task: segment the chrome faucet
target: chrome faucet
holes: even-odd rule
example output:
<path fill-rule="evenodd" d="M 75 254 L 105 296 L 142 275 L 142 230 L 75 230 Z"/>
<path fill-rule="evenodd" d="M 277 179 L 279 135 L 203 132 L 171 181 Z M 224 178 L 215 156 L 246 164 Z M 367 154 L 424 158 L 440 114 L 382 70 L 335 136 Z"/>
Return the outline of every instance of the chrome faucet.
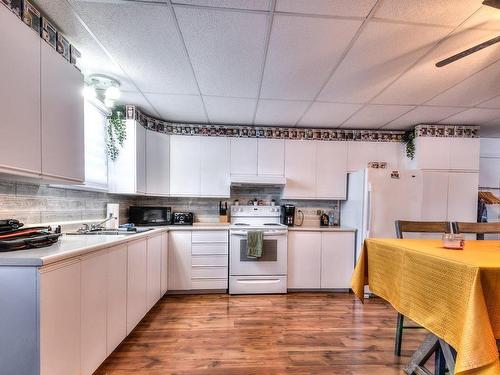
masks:
<path fill-rule="evenodd" d="M 79 233 L 85 233 L 95 231 L 99 231 L 105 229 L 103 225 L 114 218 L 112 213 L 110 213 L 108 218 L 96 224 L 91 224 L 89 227 L 89 224 L 85 223 L 76 231 Z"/>

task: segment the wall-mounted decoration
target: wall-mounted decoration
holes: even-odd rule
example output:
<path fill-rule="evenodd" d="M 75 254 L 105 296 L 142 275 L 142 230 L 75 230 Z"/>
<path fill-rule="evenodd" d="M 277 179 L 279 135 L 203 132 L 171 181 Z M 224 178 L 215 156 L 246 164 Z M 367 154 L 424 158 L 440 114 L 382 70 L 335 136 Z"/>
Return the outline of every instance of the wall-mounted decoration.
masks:
<path fill-rule="evenodd" d="M 40 11 L 31 4 L 29 0 L 23 0 L 23 11 L 22 18 L 24 22 L 40 35 L 41 31 L 41 16 Z"/>
<path fill-rule="evenodd" d="M 305 128 L 265 126 L 216 125 L 180 123 L 175 123 L 166 121 L 152 117 L 141 112 L 136 106 L 128 105 L 125 112 L 128 119 L 136 120 L 140 124 L 147 129 L 171 135 L 225 136 L 230 137 L 255 138 L 284 139 L 297 140 L 352 141 L 395 142 L 400 142 L 404 134 L 404 131 L 341 129 Z"/>
<path fill-rule="evenodd" d="M 42 38 L 50 45 L 55 49 L 56 49 L 57 41 L 57 29 L 44 17 L 42 17 Z"/>
<path fill-rule="evenodd" d="M 67 39 L 59 33 L 57 35 L 57 52 L 59 52 L 66 60 L 70 61 L 70 45 Z"/>
<path fill-rule="evenodd" d="M 21 18 L 22 12 L 22 0 L 1 0 L 2 3 L 18 17 Z"/>
<path fill-rule="evenodd" d="M 480 127 L 471 125 L 447 125 L 425 124 L 420 124 L 415 127 L 415 136 L 420 137 L 450 137 L 473 138 L 478 138 L 479 136 Z"/>
<path fill-rule="evenodd" d="M 76 65 L 77 62 L 80 57 L 81 59 L 81 54 L 72 44 L 70 47 L 70 60 L 71 64 Z"/>

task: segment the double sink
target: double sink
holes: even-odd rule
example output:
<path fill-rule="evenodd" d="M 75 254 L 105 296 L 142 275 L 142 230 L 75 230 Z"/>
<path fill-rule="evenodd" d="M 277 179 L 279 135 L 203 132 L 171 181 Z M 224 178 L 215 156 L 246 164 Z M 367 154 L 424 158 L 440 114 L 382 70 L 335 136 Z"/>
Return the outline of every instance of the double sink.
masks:
<path fill-rule="evenodd" d="M 133 230 L 127 229 L 111 229 L 89 230 L 83 230 L 72 232 L 66 232 L 67 235 L 132 235 L 146 232 L 151 230 L 154 228 L 133 228 Z"/>

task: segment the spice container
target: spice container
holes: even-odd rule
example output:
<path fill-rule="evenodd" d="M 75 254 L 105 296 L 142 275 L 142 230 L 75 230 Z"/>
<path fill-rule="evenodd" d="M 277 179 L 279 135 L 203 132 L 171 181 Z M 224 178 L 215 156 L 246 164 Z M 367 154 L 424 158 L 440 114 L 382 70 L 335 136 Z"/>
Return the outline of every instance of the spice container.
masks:
<path fill-rule="evenodd" d="M 464 235 L 462 234 L 444 234 L 442 238 L 443 246 L 444 248 L 451 249 L 462 250 L 464 247 L 465 242 Z"/>

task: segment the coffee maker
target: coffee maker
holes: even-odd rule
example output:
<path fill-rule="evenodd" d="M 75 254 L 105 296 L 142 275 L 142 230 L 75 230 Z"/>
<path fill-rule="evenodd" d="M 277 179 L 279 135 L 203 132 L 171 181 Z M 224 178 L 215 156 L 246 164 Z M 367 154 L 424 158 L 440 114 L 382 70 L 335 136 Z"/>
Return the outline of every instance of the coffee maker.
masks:
<path fill-rule="evenodd" d="M 281 223 L 288 226 L 292 226 L 294 225 L 295 211 L 295 205 L 286 204 L 281 206 Z"/>

